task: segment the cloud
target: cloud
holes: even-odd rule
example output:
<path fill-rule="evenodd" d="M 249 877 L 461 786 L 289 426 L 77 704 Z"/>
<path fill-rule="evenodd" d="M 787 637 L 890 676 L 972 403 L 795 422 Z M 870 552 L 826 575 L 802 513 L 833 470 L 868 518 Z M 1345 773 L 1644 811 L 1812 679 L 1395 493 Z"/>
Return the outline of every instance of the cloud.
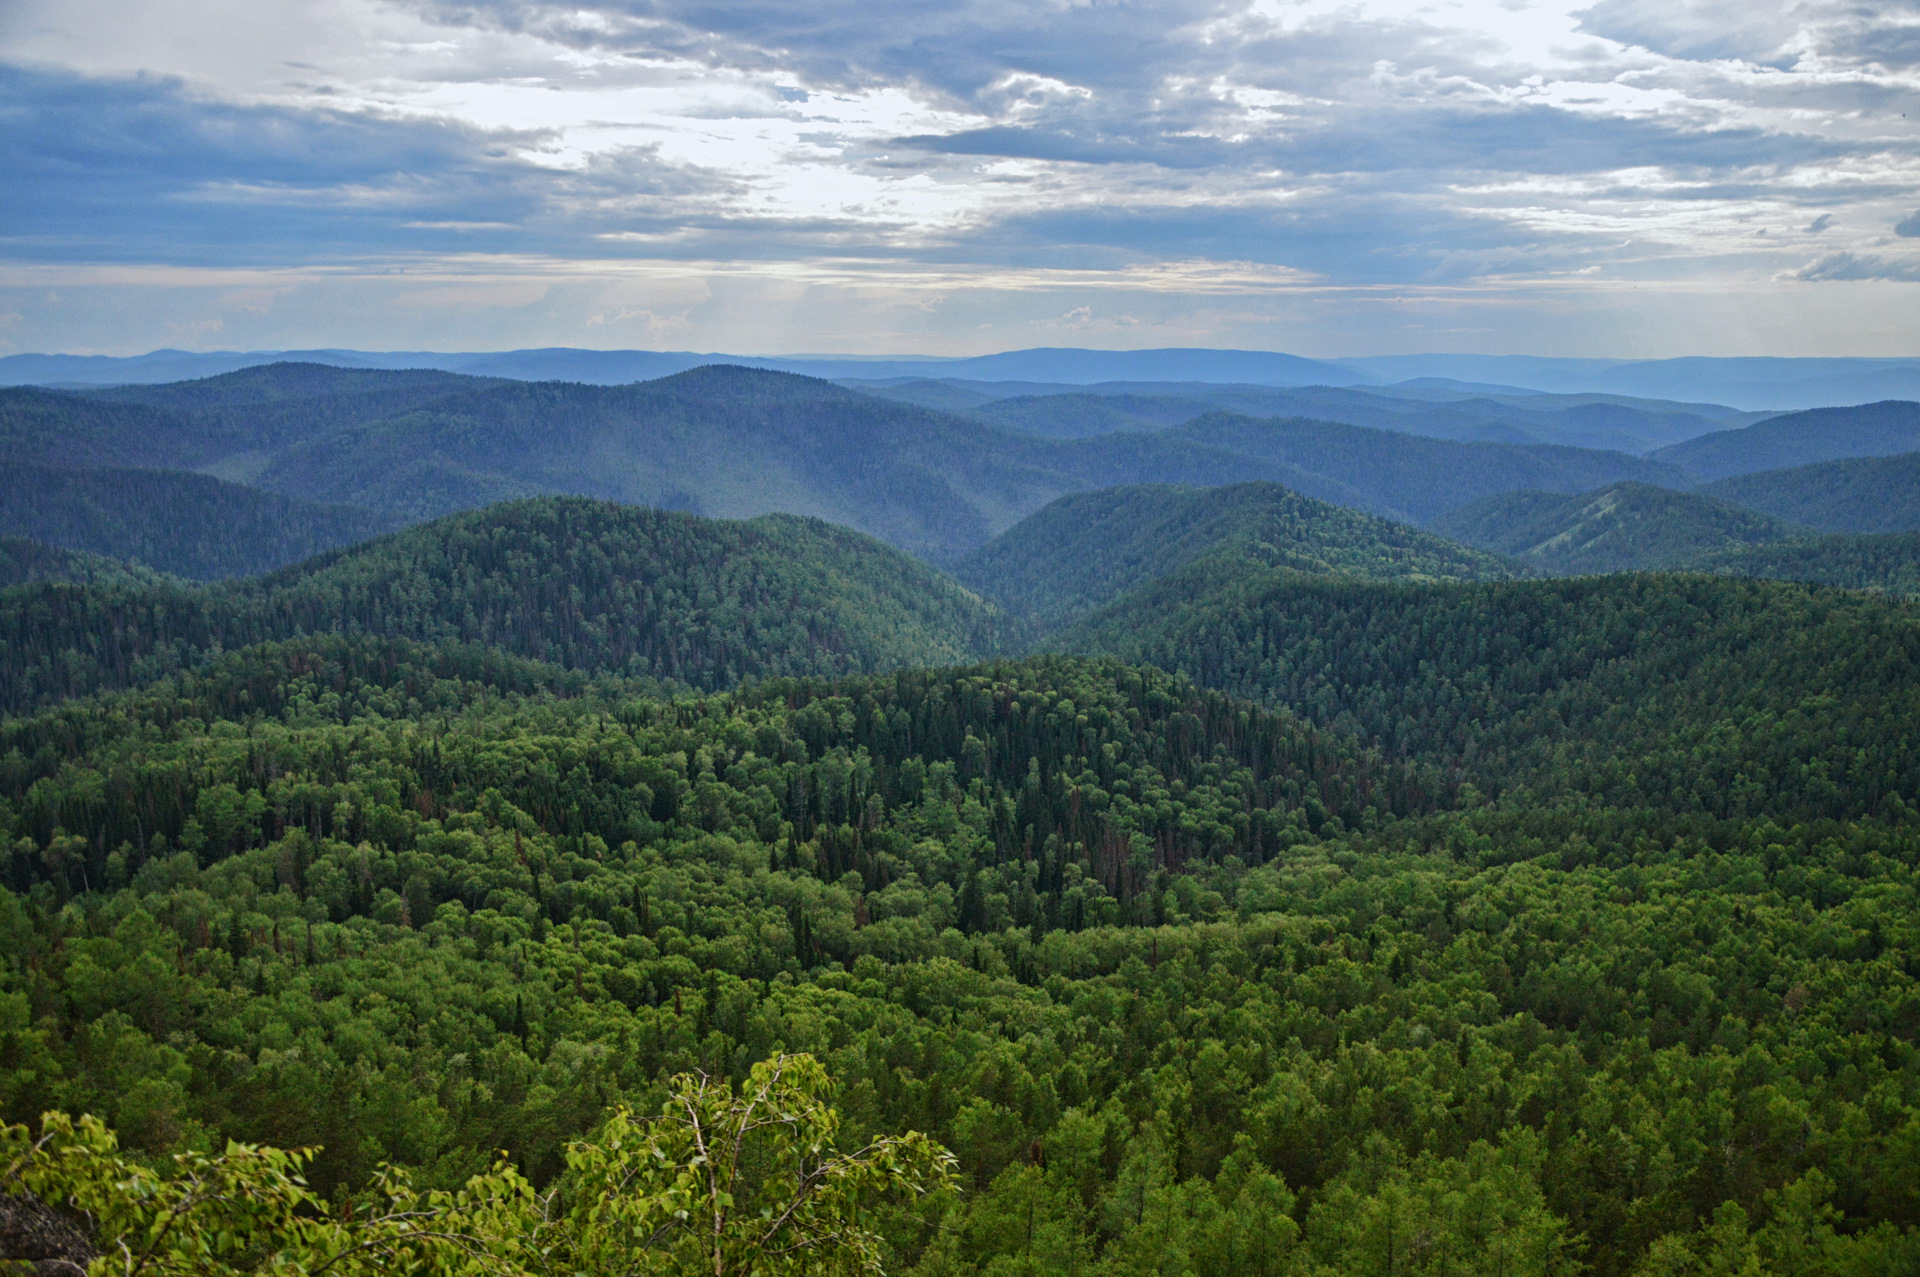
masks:
<path fill-rule="evenodd" d="M 1897 223 L 1894 228 L 1895 234 L 1902 237 L 1920 237 L 1920 211 L 1916 211 Z"/>
<path fill-rule="evenodd" d="M 507 245 L 563 247 L 591 230 L 665 225 L 662 214 L 707 202 L 720 180 L 631 150 L 597 157 L 583 172 L 555 173 L 524 158 L 550 138 L 541 130 L 481 129 L 443 118 L 224 102 L 199 96 L 178 80 L 150 76 L 86 77 L 0 64 L 0 164 L 11 176 L 12 192 L 0 211 L 0 233 L 12 253 L 57 260 L 202 260 L 278 262 L 432 251 L 456 236 L 467 250 Z"/>
<path fill-rule="evenodd" d="M 145 6 L 129 0 L 15 0 L 0 13 L 0 160 L 10 185 L 0 208 L 0 255 L 29 262 L 245 264 L 271 269 L 488 271 L 509 257 L 547 276 L 619 262 L 762 268 L 775 280 L 949 273 L 1044 293 L 1057 272 L 1080 272 L 1097 288 L 1141 272 L 1241 277 L 1245 288 L 1512 290 L 1657 286 L 1641 296 L 1727 296 L 1729 280 L 1807 297 L 1803 282 L 1906 278 L 1878 248 L 1886 223 L 1919 235 L 1920 119 L 1920 4 L 1824 0 L 1761 7 L 1730 0 L 1461 0 L 1425 8 L 1394 0 L 602 0 L 257 0 L 239 15 L 222 6 Z M 971 334 L 984 322 L 1048 323 L 1086 303 L 1049 293 L 1048 310 L 986 316 L 940 282 L 942 321 Z M 600 329 L 683 313 L 650 297 L 594 305 Z M 473 304 L 528 310 L 517 288 L 475 287 Z M 1828 255 L 1807 264 L 1793 227 L 1820 234 Z"/>
<path fill-rule="evenodd" d="M 1883 281 L 1920 282 L 1920 258 L 1901 259 L 1869 254 L 1838 252 L 1825 255 L 1788 274 L 1784 278 L 1805 282 L 1834 281 Z"/>

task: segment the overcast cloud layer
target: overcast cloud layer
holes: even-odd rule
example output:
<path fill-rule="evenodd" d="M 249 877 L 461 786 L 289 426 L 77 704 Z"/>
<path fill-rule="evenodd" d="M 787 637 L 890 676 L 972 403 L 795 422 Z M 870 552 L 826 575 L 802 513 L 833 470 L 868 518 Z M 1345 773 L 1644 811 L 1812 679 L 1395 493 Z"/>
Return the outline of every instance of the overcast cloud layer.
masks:
<path fill-rule="evenodd" d="M 1323 355 L 1435 350 L 1577 354 L 1914 354 L 1920 315 L 1920 3 L 1457 0 L 1434 4 L 1269 0 L 762 0 L 758 2 L 445 0 L 3 0 L 0 15 L 0 349 L 128 352 L 153 346 L 482 348 L 535 345 L 962 354 L 1032 345 L 1229 345 Z"/>

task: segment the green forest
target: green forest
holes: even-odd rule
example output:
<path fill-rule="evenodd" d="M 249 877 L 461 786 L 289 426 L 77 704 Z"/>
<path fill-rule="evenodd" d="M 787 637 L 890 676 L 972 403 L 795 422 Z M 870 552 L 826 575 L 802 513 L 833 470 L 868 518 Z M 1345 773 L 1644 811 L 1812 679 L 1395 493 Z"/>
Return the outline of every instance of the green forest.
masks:
<path fill-rule="evenodd" d="M 1472 517 L 1688 557 L 1673 570 L 1603 572 L 1486 550 L 1273 483 L 1154 482 L 1059 494 L 954 559 L 800 514 L 732 518 L 544 494 L 453 513 L 251 576 L 207 582 L 32 540 L 0 542 L 0 1259 L 157 1275 L 901 1274 L 916 1277 L 1900 1277 L 1920 1270 L 1920 634 L 1910 535 L 1823 537 L 1686 493 L 1507 497 Z M 388 427 L 446 384 L 308 375 L 242 384 L 76 394 L 108 425 L 135 411 L 204 437 L 248 402 L 330 404 L 308 440 Z M 1357 457 L 1369 431 L 1217 416 L 1107 438 L 1108 460 L 1153 440 Z M 1490 445 L 1417 438 L 1394 466 Z M 1441 502 L 1446 475 L 1408 484 L 1396 500 Z M 1486 452 L 1521 471 L 1556 451 Z"/>

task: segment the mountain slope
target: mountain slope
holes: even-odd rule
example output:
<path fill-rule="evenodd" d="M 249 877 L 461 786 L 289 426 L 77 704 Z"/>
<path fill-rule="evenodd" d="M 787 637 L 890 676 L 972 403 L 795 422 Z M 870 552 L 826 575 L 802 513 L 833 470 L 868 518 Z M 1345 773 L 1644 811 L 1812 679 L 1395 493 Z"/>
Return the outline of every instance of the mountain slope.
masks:
<path fill-rule="evenodd" d="M 1766 512 L 1821 531 L 1836 533 L 1887 533 L 1920 529 L 1920 451 L 1900 455 L 1839 460 L 1737 476 L 1704 486 L 1701 491 L 1730 502 Z"/>
<path fill-rule="evenodd" d="M 0 596 L 0 709 L 142 682 L 207 652 L 302 634 L 338 632 L 486 645 L 581 671 L 614 671 L 708 688 L 729 686 L 748 676 L 850 672 L 955 663 L 1017 643 L 1019 629 L 998 610 L 916 560 L 868 537 L 813 520 L 778 515 L 737 523 L 571 498 L 540 498 L 449 517 L 254 580 L 196 589 L 180 586 L 134 589 L 25 586 Z"/>
<path fill-rule="evenodd" d="M 1855 407 L 1824 408 L 1778 416 L 1740 429 L 1714 432 L 1654 452 L 1653 459 L 1674 465 L 1702 482 L 1850 457 L 1886 456 L 1920 450 L 1920 403 L 1892 400 Z"/>
<path fill-rule="evenodd" d="M 1920 600 L 1920 532 L 1879 535 L 1840 535 L 1796 540 L 1704 555 L 1685 566 L 1695 570 L 1825 585 L 1885 594 L 1910 600 Z"/>
<path fill-rule="evenodd" d="M 963 419 L 848 391 L 827 382 L 738 368 L 707 368 L 622 388 L 524 382 L 453 396 L 404 415 L 329 432 L 285 451 L 258 478 L 262 486 L 312 499 L 339 500 L 349 496 L 414 517 L 428 517 L 513 496 L 563 491 L 734 518 L 780 510 L 854 526 L 917 554 L 938 557 L 983 540 L 998 526 L 1075 485 L 1044 466 L 1030 445 Z"/>
<path fill-rule="evenodd" d="M 155 388 L 155 404 L 10 391 L 39 416 L 0 457 L 23 462 L 195 468 L 317 503 L 363 505 L 406 523 L 524 495 L 574 494 L 738 518 L 781 510 L 852 526 L 933 561 L 950 561 L 1067 492 L 1135 483 L 1219 484 L 1266 479 L 1315 497 L 1414 522 L 1494 491 L 1523 488 L 1581 491 L 1618 478 L 1680 483 L 1678 471 L 1623 454 L 1564 448 L 1459 442 L 1303 419 L 1270 422 L 1218 414 L 1168 430 L 1055 441 L 797 376 L 737 367 L 710 367 L 627 386 L 440 380 L 442 375 L 295 368 L 246 371 L 199 386 Z M 115 413 L 126 415 L 128 438 L 111 447 Z M 374 416 L 404 399 L 403 410 Z"/>
<path fill-rule="evenodd" d="M 286 362 L 245 369 L 205 379 L 148 386 L 130 386 L 84 393 L 102 402 L 144 405 L 164 411 L 192 423 L 192 449 L 169 462 L 245 483 L 256 477 L 276 451 L 327 430 L 384 418 L 451 395 L 498 384 L 495 380 L 430 370 L 349 369 L 312 363 Z"/>
<path fill-rule="evenodd" d="M 390 517 L 351 507 L 321 505 L 235 485 L 202 474 L 168 470 L 69 469 L 0 464 L 0 535 L 19 536 L 67 549 L 137 562 L 164 573 L 199 580 L 255 575 L 390 531 L 397 525 Z"/>
<path fill-rule="evenodd" d="M 1505 578 L 1512 573 L 1498 560 L 1402 524 L 1309 498 L 1272 483 L 1258 482 L 1205 489 L 1157 485 L 1112 488 L 1060 498 L 954 565 L 956 578 L 1045 630 L 1067 624 L 1130 590 L 1212 553 L 1229 552 L 1269 566 L 1380 579 L 1472 580 Z"/>
<path fill-rule="evenodd" d="M 30 388 L 0 389 L 0 461 L 18 464 L 162 468 L 176 466 L 196 448 L 197 436 L 193 423 L 173 412 L 148 405 L 104 401 Z"/>
<path fill-rule="evenodd" d="M 1920 709 L 1920 610 L 1869 596 L 1776 582 L 1694 575 L 1628 574 L 1545 581 L 1423 586 L 1319 578 L 1275 571 L 1218 573 L 1204 560 L 1142 588 L 1052 640 L 1063 651 L 1108 653 L 1190 674 L 1205 685 L 1297 710 L 1324 724 L 1349 727 L 1393 757 L 1410 755 L 1449 768 L 1489 792 L 1575 795 L 1621 807 L 1655 806 L 1722 817 L 1764 814 L 1797 819 L 1903 813 L 1920 786 L 1920 739 L 1910 728 Z"/>
<path fill-rule="evenodd" d="M 1579 493 L 1621 479 L 1668 486 L 1684 486 L 1679 472 L 1665 465 L 1620 453 L 1552 446 L 1460 442 L 1302 419 L 1258 420 L 1220 413 L 1154 435 L 1154 439 L 1229 451 L 1261 462 L 1291 466 L 1345 486 L 1362 495 L 1365 503 L 1347 502 L 1386 516 L 1421 523 L 1484 495 L 1527 488 Z M 1097 441 L 1086 441 L 1068 447 L 1088 447 Z"/>
<path fill-rule="evenodd" d="M 63 549 L 30 539 L 0 535 L 0 589 L 39 582 L 59 582 L 71 584 L 119 584 L 149 586 L 163 584 L 160 574 L 140 566 L 84 552 Z"/>
<path fill-rule="evenodd" d="M 277 450 L 326 430 L 388 416 L 451 394 L 496 384 L 493 380 L 439 372 L 344 369 L 309 363 L 275 363 L 192 381 L 60 392 L 31 389 L 0 390 L 0 460 L 80 466 L 197 469 L 239 481 L 251 480 Z"/>
<path fill-rule="evenodd" d="M 1428 525 L 1433 532 L 1471 546 L 1522 559 L 1550 573 L 1564 575 L 1676 566 L 1710 551 L 1794 538 L 1806 530 L 1776 518 L 1705 497 L 1637 483 L 1620 483 L 1571 497 L 1556 493 L 1514 492 L 1487 497 L 1442 515 Z"/>

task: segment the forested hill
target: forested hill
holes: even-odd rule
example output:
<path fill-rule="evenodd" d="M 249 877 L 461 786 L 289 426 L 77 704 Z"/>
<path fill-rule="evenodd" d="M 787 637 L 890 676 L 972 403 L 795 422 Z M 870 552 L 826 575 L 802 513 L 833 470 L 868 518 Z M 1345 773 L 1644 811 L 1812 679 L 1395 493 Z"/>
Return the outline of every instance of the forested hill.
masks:
<path fill-rule="evenodd" d="M 1816 537 L 1704 555 L 1688 566 L 1698 570 L 1858 589 L 1920 602 L 1920 532 L 1881 535 Z"/>
<path fill-rule="evenodd" d="M 1306 497 L 1274 483 L 1247 483 L 1208 489 L 1159 485 L 1120 487 L 1060 498 L 955 565 L 958 579 L 1046 631 L 1069 623 L 1126 592 L 1210 553 L 1229 552 L 1269 566 L 1378 579 L 1462 580 L 1503 579 L 1513 572 L 1498 559 L 1399 523 Z"/>
<path fill-rule="evenodd" d="M 1667 465 L 1621 453 L 1556 446 L 1453 441 L 1307 419 L 1262 420 L 1218 412 L 1146 438 L 1237 455 L 1265 465 L 1284 465 L 1336 483 L 1359 495 L 1359 499 L 1339 502 L 1418 524 L 1486 495 L 1524 489 L 1581 492 L 1624 479 L 1675 487 L 1689 486 L 1679 471 Z M 1117 446 L 1117 441 L 1082 441 L 1061 447 L 1078 450 Z"/>
<path fill-rule="evenodd" d="M 0 535 L 0 588 L 39 582 L 63 582 L 71 584 L 128 584 L 150 586 L 164 583 L 161 575 L 149 569 L 88 553 L 63 549 L 25 538 Z"/>
<path fill-rule="evenodd" d="M 122 387 L 85 393 L 107 402 L 150 405 L 192 423 L 193 446 L 172 463 L 251 483 L 283 449 L 327 432 L 396 415 L 448 396 L 502 383 L 489 379 L 429 370 L 395 371 L 335 368 L 311 363 L 279 363 L 182 383 Z"/>
<path fill-rule="evenodd" d="M 1821 408 L 1774 417 L 1744 428 L 1714 432 L 1659 450 L 1653 456 L 1703 481 L 1851 457 L 1888 456 L 1920 450 L 1920 403 L 1899 400 L 1849 407 Z"/>
<path fill-rule="evenodd" d="M 194 451 L 197 436 L 191 422 L 177 414 L 141 404 L 102 402 L 79 396 L 29 388 L 0 389 L 0 459 L 10 464 L 36 464 L 62 466 L 174 467 Z"/>
<path fill-rule="evenodd" d="M 166 574 L 200 580 L 256 575 L 312 557 L 322 551 L 372 538 L 397 527 L 393 518 L 355 507 L 323 505 L 225 482 L 203 474 L 173 470 L 73 469 L 0 464 L 0 535 L 24 537 L 55 546 L 139 563 Z"/>
<path fill-rule="evenodd" d="M 1804 536 L 1808 530 L 1780 519 L 1697 494 L 1678 492 L 1637 483 L 1620 483 L 1571 497 L 1556 493 L 1518 492 L 1493 495 L 1445 514 L 1428 525 L 1432 532 L 1486 550 L 1514 556 L 1555 575 L 1680 566 L 1705 553 Z"/>
<path fill-rule="evenodd" d="M 1061 495 L 1123 484 L 1276 481 L 1311 496 L 1402 519 L 1423 519 L 1490 493 L 1522 488 L 1575 492 L 1620 479 L 1681 484 L 1679 471 L 1623 453 L 1453 441 L 1302 419 L 1268 420 L 1220 415 L 1168 430 L 1060 440 L 853 391 L 810 378 L 736 367 L 708 367 L 628 387 L 491 381 L 434 373 L 377 373 L 289 365 L 252 369 L 202 382 L 82 395 L 0 392 L 0 452 L 15 463 L 196 469 L 307 501 L 366 506 L 402 523 L 518 497 L 569 493 L 731 518 L 782 510 L 854 527 L 933 562 L 950 562 Z"/>
<path fill-rule="evenodd" d="M 833 1070 L 844 1148 L 914 1129 L 954 1150 L 964 1191 L 864 1210 L 889 1271 L 912 1277 L 1031 1273 L 1284 1277 L 1411 1272 L 1613 1277 L 1711 1273 L 1906 1274 L 1920 1261 L 1915 1188 L 1915 827 L 1894 819 L 1795 824 L 1701 816 L 1695 793 L 1723 778 L 1664 768 L 1651 809 L 1483 807 L 1334 733 L 1111 661 L 1040 660 L 832 681 L 774 680 L 729 696 L 669 701 L 493 653 L 339 636 L 252 648 L 153 687 L 0 723 L 0 991 L 0 1113 L 25 1122 L 54 1107 L 104 1117 L 142 1164 L 235 1140 L 321 1149 L 306 1173 L 324 1201 L 367 1203 L 377 1167 L 393 1162 L 424 1188 L 458 1189 L 500 1149 L 540 1192 L 573 1190 L 566 1151 L 622 1104 L 658 1113 L 671 1075 L 696 1070 L 728 1083 L 777 1051 L 810 1051 Z M 1538 587 L 1347 587 L 1351 591 L 1466 598 Z M 1870 751 L 1833 793 L 1848 800 L 1885 759 Z"/>
<path fill-rule="evenodd" d="M 336 428 L 391 415 L 456 392 L 494 384 L 491 380 L 438 372 L 354 370 L 299 363 L 279 363 L 182 383 L 54 392 L 27 388 L 0 391 L 0 453 L 7 461 L 114 467 L 203 469 L 229 479 L 250 480 L 275 452 L 298 440 Z"/>
<path fill-rule="evenodd" d="M 426 517 L 507 497 L 564 491 L 733 518 L 781 510 L 855 527 L 917 554 L 938 557 L 985 539 L 993 526 L 1076 485 L 1047 466 L 1032 445 L 975 422 L 847 391 L 824 381 L 739 368 L 705 368 L 651 382 L 619 387 L 519 382 L 447 398 L 411 413 L 329 433 L 280 455 L 258 480 L 265 487 L 327 501 L 351 494 L 381 508 Z"/>
<path fill-rule="evenodd" d="M 1830 533 L 1886 533 L 1920 530 L 1920 451 L 1900 455 L 1838 460 L 1732 477 L 1706 486 L 1703 491 L 1719 498 Z"/>
<path fill-rule="evenodd" d="M 1920 610 L 1865 595 L 1729 577 L 1647 574 L 1425 587 L 1316 578 L 1281 572 L 1208 573 L 1204 561 L 1143 588 L 1055 639 L 1064 650 L 1106 652 L 1188 673 L 1202 683 L 1351 729 L 1390 752 L 1453 767 L 1484 790 L 1579 794 L 1623 808 L 1650 805 L 1728 816 L 1766 814 L 1798 819 L 1906 812 L 1920 792 L 1920 740 L 1910 728 L 1920 710 Z"/>
<path fill-rule="evenodd" d="M 999 610 L 900 551 L 846 529 L 786 515 L 734 522 L 572 498 L 539 498 L 456 515 L 258 579 L 199 589 L 23 586 L 0 596 L 0 703 L 12 709 L 95 690 L 144 682 L 212 651 L 306 633 L 347 632 L 489 645 L 573 669 L 609 671 L 709 688 L 774 674 L 852 672 L 970 660 L 1017 643 L 1018 627 Z"/>

